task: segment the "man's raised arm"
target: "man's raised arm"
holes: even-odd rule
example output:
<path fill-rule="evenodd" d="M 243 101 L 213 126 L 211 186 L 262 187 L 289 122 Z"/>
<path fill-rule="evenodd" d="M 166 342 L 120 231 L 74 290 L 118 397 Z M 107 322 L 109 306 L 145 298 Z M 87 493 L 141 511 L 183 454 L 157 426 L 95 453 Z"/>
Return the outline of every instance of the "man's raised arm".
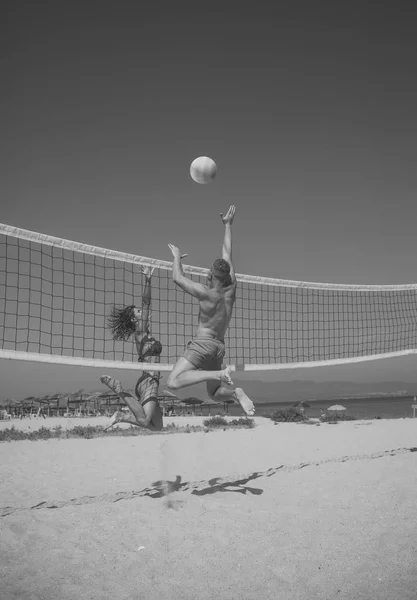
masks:
<path fill-rule="evenodd" d="M 182 277 L 185 277 L 182 266 L 181 260 L 188 255 L 184 254 L 181 254 L 178 248 L 172 244 L 168 244 L 169 247 L 173 255 L 173 266 L 172 270 L 173 282 L 178 283 Z"/>
<path fill-rule="evenodd" d="M 195 282 L 184 275 L 181 259 L 188 255 L 186 254 L 182 254 L 178 248 L 172 244 L 168 244 L 169 247 L 173 255 L 173 270 L 172 268 L 173 281 L 178 285 L 186 292 L 199 299 L 200 300 L 206 297 L 207 293 L 206 287 L 199 283 Z"/>
<path fill-rule="evenodd" d="M 224 218 L 222 212 L 220 215 L 225 226 L 224 239 L 222 249 L 222 258 L 228 262 L 230 266 L 230 274 L 232 283 L 236 282 L 235 275 L 232 259 L 232 225 L 235 213 L 235 206 L 231 205 Z"/>

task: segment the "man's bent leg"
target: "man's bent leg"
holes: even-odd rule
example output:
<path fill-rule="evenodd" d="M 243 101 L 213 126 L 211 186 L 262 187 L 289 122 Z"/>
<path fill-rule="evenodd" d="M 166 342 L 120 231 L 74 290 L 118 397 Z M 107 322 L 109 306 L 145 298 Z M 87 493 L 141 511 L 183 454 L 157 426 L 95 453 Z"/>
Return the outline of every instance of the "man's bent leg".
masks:
<path fill-rule="evenodd" d="M 253 402 L 246 394 L 242 388 L 237 387 L 234 389 L 227 388 L 222 386 L 217 386 L 211 382 L 207 382 L 207 392 L 210 397 L 216 400 L 223 400 L 229 398 L 238 401 L 245 413 L 249 416 L 253 416 L 255 413 L 255 407 Z"/>
<path fill-rule="evenodd" d="M 234 385 L 231 376 L 232 368 L 228 367 L 222 370 L 212 371 L 197 370 L 196 367 L 185 358 L 181 357 L 176 364 L 168 376 L 167 385 L 168 389 L 175 391 L 198 383 L 212 381 L 212 380 L 225 383 L 227 385 Z"/>

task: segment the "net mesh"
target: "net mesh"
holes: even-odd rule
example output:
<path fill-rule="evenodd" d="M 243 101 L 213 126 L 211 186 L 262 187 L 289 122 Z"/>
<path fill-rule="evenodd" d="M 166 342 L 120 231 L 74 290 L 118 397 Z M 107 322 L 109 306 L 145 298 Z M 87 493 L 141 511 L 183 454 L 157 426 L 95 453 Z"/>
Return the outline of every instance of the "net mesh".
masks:
<path fill-rule="evenodd" d="M 1 225 L 0 232 L 0 349 L 74 358 L 131 362 L 133 367 L 138 361 L 136 349 L 132 339 L 125 342 L 113 340 L 105 322 L 112 306 L 140 305 L 145 279 L 138 265 L 148 264 L 156 267 L 152 279 L 151 332 L 162 344 L 161 364 L 172 365 L 183 354 L 185 345 L 196 330 L 199 309 L 197 300 L 186 294 L 172 282 L 171 263 L 104 250 Z M 226 338 L 226 363 L 267 368 L 296 364 L 300 366 L 338 360 L 349 362 L 361 358 L 377 357 L 413 351 L 417 348 L 417 286 L 343 286 L 285 281 L 238 275 L 237 297 L 234 312 Z M 204 282 L 207 270 L 186 266 L 186 274 L 194 280 Z"/>

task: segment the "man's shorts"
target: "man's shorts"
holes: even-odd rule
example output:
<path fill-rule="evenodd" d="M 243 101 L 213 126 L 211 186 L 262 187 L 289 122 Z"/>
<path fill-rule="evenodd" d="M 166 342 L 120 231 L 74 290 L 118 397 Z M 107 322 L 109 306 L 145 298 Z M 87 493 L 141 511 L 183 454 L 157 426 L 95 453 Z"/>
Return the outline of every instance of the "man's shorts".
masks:
<path fill-rule="evenodd" d="M 210 338 L 198 337 L 188 343 L 183 357 L 188 360 L 196 369 L 209 370 L 221 370 L 224 356 L 225 356 L 225 347 L 224 342 Z"/>

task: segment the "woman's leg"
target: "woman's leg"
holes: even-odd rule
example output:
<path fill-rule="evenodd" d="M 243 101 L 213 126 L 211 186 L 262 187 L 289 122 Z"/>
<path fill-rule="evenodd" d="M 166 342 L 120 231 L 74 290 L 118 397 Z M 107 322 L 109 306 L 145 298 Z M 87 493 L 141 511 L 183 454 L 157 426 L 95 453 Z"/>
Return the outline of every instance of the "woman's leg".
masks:
<path fill-rule="evenodd" d="M 141 406 L 150 424 L 154 430 L 161 430 L 163 427 L 163 415 L 158 401 L 159 383 L 159 372 L 156 372 L 151 375 L 146 373 L 147 377 L 142 376 L 138 381 L 135 388 L 135 392 L 137 397 L 140 401 Z"/>
<path fill-rule="evenodd" d="M 161 408 L 158 401 L 155 399 L 150 399 L 142 406 L 147 416 L 149 423 L 149 428 L 155 431 L 159 431 L 163 429 L 163 416 Z"/>
<path fill-rule="evenodd" d="M 105 384 L 121 398 L 126 404 L 134 415 L 134 419 L 130 419 L 121 414 L 120 411 L 116 411 L 104 429 L 107 429 L 119 422 L 123 422 L 146 428 L 153 430 L 162 429 L 162 420 L 159 416 L 160 408 L 157 401 L 148 401 L 143 408 L 137 398 L 133 397 L 130 393 L 125 391 L 119 381 L 109 376 L 105 375 L 100 378 L 101 382 Z"/>
<path fill-rule="evenodd" d="M 105 428 L 105 430 L 118 423 L 124 423 L 148 429 L 155 431 L 162 430 L 163 426 L 163 419 L 161 410 L 158 402 L 154 401 L 149 401 L 146 405 L 145 412 L 146 416 L 143 421 L 139 422 L 136 418 L 127 416 L 120 411 L 116 411 Z"/>

